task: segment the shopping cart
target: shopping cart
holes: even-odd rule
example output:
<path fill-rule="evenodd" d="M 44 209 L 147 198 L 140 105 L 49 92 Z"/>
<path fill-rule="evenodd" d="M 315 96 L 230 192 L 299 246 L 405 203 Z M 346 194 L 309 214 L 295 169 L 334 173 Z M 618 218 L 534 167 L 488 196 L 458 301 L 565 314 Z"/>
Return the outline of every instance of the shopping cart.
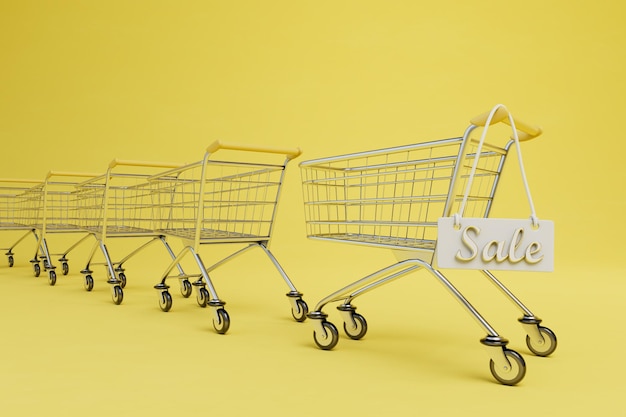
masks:
<path fill-rule="evenodd" d="M 173 303 L 166 282 L 175 266 L 179 265 L 182 259 L 190 253 L 199 270 L 198 274 L 185 276 L 196 279 L 193 284 L 197 289 L 197 303 L 203 307 L 210 306 L 214 312 L 213 325 L 218 334 L 226 333 L 230 325 L 230 318 L 224 307 L 225 303 L 218 296 L 209 274 L 220 266 L 255 247 L 261 248 L 275 266 L 289 288 L 287 296 L 291 303 L 291 311 L 295 320 L 304 321 L 309 308 L 269 248 L 277 207 L 287 163 L 299 155 L 301 150 L 279 149 L 229 144 L 217 141 L 208 147 L 203 159 L 179 168 L 167 171 L 151 178 L 154 202 L 159 208 L 157 231 L 165 235 L 183 239 L 184 247 L 164 272 L 159 283 L 155 287 L 159 293 L 159 303 L 162 310 L 167 312 Z M 202 244 L 245 244 L 244 248 L 236 251 L 207 269 L 198 253 Z M 261 154 L 279 154 L 287 156 L 283 163 L 258 162 L 264 160 Z M 218 150 L 222 150 L 221 154 L 230 153 L 230 157 L 216 160 L 212 157 Z"/>
<path fill-rule="evenodd" d="M 436 277 L 477 321 L 488 335 L 480 341 L 487 346 L 491 358 L 490 369 L 494 377 L 503 384 L 514 385 L 524 377 L 526 367 L 523 358 L 516 352 L 507 348 L 507 343 L 436 267 L 435 251 L 438 237 L 438 219 L 457 212 L 464 195 L 470 171 L 476 157 L 477 141 L 469 137 L 473 131 L 486 125 L 488 116 L 482 115 L 473 119 L 462 137 L 306 161 L 300 164 L 302 176 L 308 238 L 313 239 L 357 244 L 390 249 L 395 253 L 398 262 L 352 283 L 322 299 L 308 316 L 315 324 L 314 340 L 321 349 L 330 350 L 337 344 L 339 336 L 337 329 L 322 310 L 327 304 L 337 302 L 347 336 L 353 339 L 360 339 L 367 333 L 367 323 L 364 317 L 355 311 L 354 299 L 413 271 L 425 269 Z M 488 217 L 507 154 L 514 141 L 510 140 L 504 147 L 485 143 L 481 150 L 476 172 L 469 191 L 464 217 Z M 524 314 L 520 320 L 527 333 L 526 343 L 535 355 L 548 356 L 556 347 L 556 337 L 552 331 L 538 324 L 542 321 L 526 307 L 489 271 L 482 271 Z M 516 121 L 520 140 L 532 139 L 540 134 L 542 130 Z M 490 123 L 507 122 L 508 111 L 500 109 Z"/>
<path fill-rule="evenodd" d="M 31 234 L 37 239 L 37 236 L 33 227 L 29 225 L 25 217 L 25 204 L 26 198 L 25 194 L 29 189 L 38 185 L 40 181 L 25 179 L 0 179 L 0 230 L 21 232 L 18 238 L 9 247 L 0 249 L 4 251 L 7 258 L 9 267 L 13 267 L 15 262 L 13 249 Z"/>
<path fill-rule="evenodd" d="M 84 277 L 84 288 L 90 292 L 94 287 L 94 282 L 92 266 L 100 264 L 105 267 L 107 274 L 107 283 L 111 285 L 112 299 L 117 306 L 122 303 L 124 295 L 123 289 L 128 281 L 123 264 L 154 242 L 161 241 L 170 256 L 174 259 L 174 254 L 163 234 L 155 232 L 153 221 L 155 214 L 148 178 L 162 170 L 176 168 L 181 165 L 169 163 L 122 160 L 116 159 L 110 163 L 106 173 L 77 184 L 76 193 L 79 226 L 94 236 L 96 240 L 89 254 L 86 265 L 81 271 Z M 120 260 L 113 260 L 107 246 L 108 241 L 113 238 L 145 238 L 149 239 L 137 247 Z M 181 280 L 181 292 L 186 298 L 192 293 L 189 280 Z M 99 251 L 105 260 L 101 263 L 92 262 Z M 183 274 L 182 268 L 178 265 L 179 271 Z"/>
<path fill-rule="evenodd" d="M 38 277 L 42 271 L 40 261 L 43 265 L 43 270 L 48 272 L 48 281 L 51 286 L 55 285 L 57 280 L 56 267 L 52 262 L 52 258 L 58 256 L 63 275 L 67 275 L 69 271 L 68 254 L 91 236 L 90 234 L 81 229 L 78 223 L 78 219 L 75 195 L 76 185 L 88 178 L 92 178 L 99 174 L 76 172 L 50 171 L 43 182 L 26 190 L 22 197 L 23 214 L 21 213 L 23 222 L 33 228 L 37 237 L 37 244 L 34 257 L 30 262 L 32 263 L 34 276 Z M 59 253 L 51 253 L 48 240 L 51 234 L 77 234 L 81 236 L 64 251 Z"/>

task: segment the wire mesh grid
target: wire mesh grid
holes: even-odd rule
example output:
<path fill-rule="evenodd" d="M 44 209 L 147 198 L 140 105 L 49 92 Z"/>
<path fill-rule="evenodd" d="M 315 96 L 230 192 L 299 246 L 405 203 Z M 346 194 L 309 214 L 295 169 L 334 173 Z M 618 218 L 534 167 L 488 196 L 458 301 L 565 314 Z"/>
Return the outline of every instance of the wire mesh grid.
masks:
<path fill-rule="evenodd" d="M 20 223 L 28 226 L 35 227 L 42 224 L 44 195 L 45 183 L 41 183 L 26 190 L 23 194 L 19 196 L 19 201 L 20 209 L 18 217 Z"/>
<path fill-rule="evenodd" d="M 226 241 L 253 241 L 267 239 L 270 235 L 282 179 L 284 165 L 276 165 L 214 161 L 201 161 L 176 170 L 172 170 L 151 178 L 153 204 L 157 213 L 157 228 L 165 234 L 188 239 L 198 239 L 203 243 L 217 240 Z"/>
<path fill-rule="evenodd" d="M 100 234 L 127 236 L 154 234 L 155 209 L 152 203 L 151 189 L 147 179 L 151 174 L 122 173 L 109 173 L 79 184 L 77 188 L 77 202 L 81 227 L 93 233 Z"/>
<path fill-rule="evenodd" d="M 75 188 L 78 181 L 64 180 L 48 180 L 45 184 L 43 199 L 44 197 L 43 208 L 40 212 L 39 220 L 36 226 L 39 228 L 45 227 L 48 231 L 76 231 L 80 230 L 78 213 L 76 203 L 76 197 Z"/>
<path fill-rule="evenodd" d="M 0 230 L 20 230 L 31 229 L 30 224 L 34 223 L 34 219 L 37 217 L 36 213 L 29 213 L 28 192 L 32 187 L 36 187 L 39 182 L 33 181 L 19 181 L 8 179 L 0 179 Z"/>
<path fill-rule="evenodd" d="M 77 202 L 77 186 L 93 174 L 84 174 L 78 173 L 72 174 L 51 172 L 45 181 L 27 190 L 21 197 L 21 210 L 20 217 L 24 223 L 38 229 L 56 233 L 81 231 L 79 208 Z"/>
<path fill-rule="evenodd" d="M 439 218 L 458 210 L 475 157 L 475 141 L 464 147 L 462 138 L 456 138 L 310 161 L 301 164 L 307 231 L 309 237 L 367 244 L 420 249 L 434 249 L 437 237 L 437 222 Z M 464 215 L 484 217 L 488 214 L 496 184 L 502 166 L 501 161 L 506 152 L 502 149 L 486 145 L 481 153 L 475 177 L 470 189 Z M 460 161 L 459 174 L 455 168 Z M 464 150 L 465 155 L 458 154 Z"/>

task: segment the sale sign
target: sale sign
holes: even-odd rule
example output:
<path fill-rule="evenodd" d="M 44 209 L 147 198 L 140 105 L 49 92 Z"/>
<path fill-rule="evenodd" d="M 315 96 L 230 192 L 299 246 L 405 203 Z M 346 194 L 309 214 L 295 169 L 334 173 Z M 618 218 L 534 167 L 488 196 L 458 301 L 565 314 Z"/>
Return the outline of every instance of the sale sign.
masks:
<path fill-rule="evenodd" d="M 554 225 L 552 221 L 543 220 L 534 225 L 531 220 L 488 218 L 463 218 L 455 223 L 455 219 L 451 217 L 439 218 L 438 227 L 438 237 L 436 249 L 437 259 L 437 265 L 441 268 L 491 270 L 508 270 L 550 272 L 554 270 Z"/>

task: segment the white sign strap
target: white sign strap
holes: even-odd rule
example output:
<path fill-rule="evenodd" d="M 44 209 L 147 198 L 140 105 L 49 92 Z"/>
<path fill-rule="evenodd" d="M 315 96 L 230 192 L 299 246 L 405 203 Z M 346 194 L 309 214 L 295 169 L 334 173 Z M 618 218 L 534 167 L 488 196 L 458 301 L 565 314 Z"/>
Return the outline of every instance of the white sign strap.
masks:
<path fill-rule="evenodd" d="M 463 218 L 459 229 L 455 224 L 455 220 L 452 216 L 438 219 L 437 265 L 441 268 L 490 270 L 509 270 L 547 272 L 552 272 L 554 268 L 554 222 L 542 220 L 539 227 L 533 227 L 531 219 L 515 219 Z"/>
<path fill-rule="evenodd" d="M 440 218 L 438 224 L 437 265 L 442 268 L 459 268 L 463 269 L 502 270 L 552 271 L 554 267 L 554 224 L 550 221 L 538 220 L 525 174 L 518 134 L 513 117 L 503 105 L 497 105 L 490 112 L 477 147 L 476 155 L 466 186 L 459 212 L 451 217 Z M 519 219 L 462 218 L 465 208 L 485 138 L 494 115 L 502 107 L 507 113 L 517 150 L 519 166 L 531 212 L 530 219 Z"/>

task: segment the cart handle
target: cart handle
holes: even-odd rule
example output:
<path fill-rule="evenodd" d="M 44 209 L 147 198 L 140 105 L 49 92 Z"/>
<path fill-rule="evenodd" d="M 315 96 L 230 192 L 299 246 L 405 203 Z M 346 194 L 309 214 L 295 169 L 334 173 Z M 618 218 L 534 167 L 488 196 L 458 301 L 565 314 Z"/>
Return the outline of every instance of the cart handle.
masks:
<path fill-rule="evenodd" d="M 525 141 L 533 139 L 541 135 L 543 130 L 539 127 L 530 125 L 521 121 L 515 117 L 514 120 L 515 126 L 519 133 L 518 135 L 519 141 Z M 510 126 L 509 113 L 507 109 L 501 106 L 492 117 L 490 125 L 500 122 L 503 122 Z M 486 112 L 471 119 L 470 123 L 476 126 L 480 126 L 484 127 L 487 122 L 490 112 Z"/>
<path fill-rule="evenodd" d="M 182 164 L 163 162 L 153 162 L 133 160 L 127 160 L 115 159 L 109 163 L 109 169 L 113 169 L 117 166 L 127 166 L 144 167 L 167 168 L 178 168 L 182 166 Z"/>
<path fill-rule="evenodd" d="M 42 182 L 40 180 L 28 179 L 18 179 L 4 178 L 0 178 L 0 183 L 21 183 L 38 184 Z"/>
<path fill-rule="evenodd" d="M 49 171 L 46 176 L 46 180 L 54 176 L 77 177 L 91 178 L 100 176 L 103 174 L 101 173 L 92 173 L 80 172 L 58 171 Z"/>
<path fill-rule="evenodd" d="M 286 148 L 268 147 L 249 145 L 238 144 L 230 142 L 224 142 L 220 140 L 217 140 L 210 145 L 209 145 L 206 151 L 211 154 L 221 149 L 239 151 L 259 152 L 268 153 L 282 154 L 287 156 L 288 160 L 294 159 L 301 155 L 302 152 L 300 148 Z"/>

